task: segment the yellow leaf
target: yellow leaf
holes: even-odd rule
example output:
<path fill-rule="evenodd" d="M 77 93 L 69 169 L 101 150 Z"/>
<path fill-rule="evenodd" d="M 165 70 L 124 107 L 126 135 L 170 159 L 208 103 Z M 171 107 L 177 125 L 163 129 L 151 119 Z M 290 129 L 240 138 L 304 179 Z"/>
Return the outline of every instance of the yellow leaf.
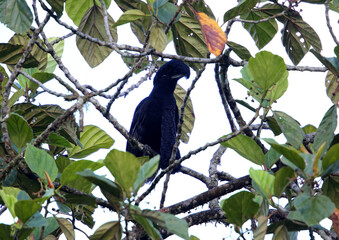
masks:
<path fill-rule="evenodd" d="M 219 26 L 217 22 L 202 12 L 196 12 L 195 15 L 200 24 L 205 41 L 209 51 L 215 55 L 215 56 L 219 56 L 222 52 L 227 41 L 226 36 L 222 29 Z"/>

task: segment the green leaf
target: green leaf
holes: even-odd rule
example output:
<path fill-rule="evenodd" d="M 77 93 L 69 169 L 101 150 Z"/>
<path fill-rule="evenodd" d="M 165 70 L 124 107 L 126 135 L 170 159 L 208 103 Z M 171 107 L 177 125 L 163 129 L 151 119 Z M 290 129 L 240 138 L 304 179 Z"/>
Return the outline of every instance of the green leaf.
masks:
<path fill-rule="evenodd" d="M 189 137 L 193 129 L 194 125 L 195 118 L 193 106 L 191 99 L 191 97 L 189 97 L 187 101 L 187 103 L 184 110 L 184 121 L 182 125 L 181 141 L 185 142 L 183 143 L 188 143 L 189 139 Z M 174 92 L 174 96 L 176 101 L 177 106 L 179 110 L 179 114 L 180 116 L 181 107 L 183 103 L 183 101 L 187 93 L 185 89 L 184 89 L 179 85 L 177 84 Z"/>
<path fill-rule="evenodd" d="M 94 5 L 94 1 L 92 0 L 80 0 L 82 1 L 74 0 L 67 0 L 66 2 L 65 9 L 69 18 L 71 18 L 73 22 L 78 27 L 83 17 L 88 10 Z M 104 0 L 107 9 L 110 6 L 111 0 Z M 95 0 L 95 4 L 99 6 L 101 6 L 100 2 L 99 0 Z"/>
<path fill-rule="evenodd" d="M 46 219 L 46 226 L 44 226 L 43 235 L 43 239 L 45 240 L 49 240 L 49 239 L 46 239 L 45 237 L 53 232 L 59 227 L 58 223 L 54 217 L 49 217 L 47 218 Z M 35 228 L 32 233 L 34 238 L 35 239 L 39 239 L 39 238 L 41 235 L 42 226 Z"/>
<path fill-rule="evenodd" d="M 313 146 L 314 151 L 317 152 L 322 144 L 326 142 L 325 148 L 323 149 L 327 150 L 331 143 L 334 136 L 334 132 L 337 126 L 337 112 L 336 107 L 334 104 L 325 114 L 321 122 L 315 135 Z"/>
<path fill-rule="evenodd" d="M 335 207 L 334 203 L 327 197 L 321 194 L 317 194 L 316 196 L 311 196 L 305 192 L 300 194 L 294 199 L 293 204 L 296 210 L 297 211 L 290 211 L 287 217 L 293 220 L 297 220 L 305 222 L 308 226 L 312 226 L 317 224 L 325 218 L 330 216 L 334 211 Z"/>
<path fill-rule="evenodd" d="M 283 112 L 277 111 L 273 111 L 274 115 L 273 115 L 276 121 L 280 127 L 284 135 L 287 140 L 294 148 L 299 149 L 300 145 L 301 145 L 304 138 L 304 133 L 302 129 L 300 127 L 297 121 L 287 114 Z"/>
<path fill-rule="evenodd" d="M 264 165 L 265 158 L 264 154 L 261 149 L 253 139 L 247 136 L 243 135 L 239 134 L 241 135 L 236 136 L 225 142 L 221 143 L 222 146 L 228 147 L 234 150 L 240 155 L 256 164 L 260 165 Z"/>
<path fill-rule="evenodd" d="M 0 223 L 0 235 L 3 239 L 4 240 L 11 240 L 14 238 L 11 235 L 11 226 L 9 225 L 4 224 Z"/>
<path fill-rule="evenodd" d="M 16 216 L 15 209 L 15 204 L 18 200 L 17 201 L 17 197 L 20 191 L 20 189 L 12 187 L 2 187 L 2 189 L 0 189 L 0 195 L 1 199 L 4 203 L 7 208 L 10 212 L 13 218 L 17 217 Z"/>
<path fill-rule="evenodd" d="M 249 219 L 250 219 L 255 216 L 259 208 L 259 207 L 258 203 L 254 202 L 253 200 L 255 196 L 253 193 L 245 191 L 241 191 L 233 195 L 227 199 L 222 200 L 220 203 L 221 207 L 226 214 L 227 218 L 227 221 L 236 225 L 240 227 Z"/>
<path fill-rule="evenodd" d="M 87 160 L 79 160 L 69 164 L 64 170 L 61 175 L 60 180 L 61 180 L 61 184 L 69 186 L 79 190 L 82 191 L 89 193 L 90 192 L 92 187 L 92 183 L 80 176 L 75 173 L 83 171 L 86 169 L 89 169 L 93 171 L 97 170 L 103 166 L 103 164 L 99 162 L 95 162 Z"/>
<path fill-rule="evenodd" d="M 33 79 L 34 78 L 43 84 L 54 78 L 54 74 L 45 72 L 37 72 L 32 75 Z M 29 80 L 29 89 L 33 92 L 35 92 L 39 86 L 34 82 Z"/>
<path fill-rule="evenodd" d="M 154 223 L 165 229 L 169 232 L 175 234 L 184 239 L 188 239 L 189 238 L 188 231 L 188 224 L 185 220 L 177 218 L 176 216 L 169 214 L 163 213 L 159 211 L 143 210 L 141 215 L 149 219 Z"/>
<path fill-rule="evenodd" d="M 290 240 L 289 236 L 288 235 L 288 231 L 286 227 L 282 225 L 281 225 L 277 227 L 274 232 L 273 239 L 271 240 Z"/>
<path fill-rule="evenodd" d="M 311 49 L 310 52 L 312 52 L 321 63 L 326 67 L 327 67 L 330 72 L 335 75 L 339 74 L 339 60 L 336 58 L 331 58 L 323 57 L 320 53 L 313 49 Z"/>
<path fill-rule="evenodd" d="M 108 222 L 100 226 L 90 238 L 90 240 L 120 240 L 122 236 L 122 228 L 119 221 L 110 221 L 112 222 Z"/>
<path fill-rule="evenodd" d="M 288 185 L 295 177 L 294 171 L 290 168 L 288 167 L 284 167 L 280 169 L 275 174 L 275 180 L 274 184 L 275 196 L 279 198 L 281 196 L 285 189 Z"/>
<path fill-rule="evenodd" d="M 262 170 L 255 170 L 252 168 L 248 171 L 250 172 L 250 176 L 252 180 L 252 184 L 254 184 L 256 189 L 265 197 L 270 201 L 271 198 L 274 194 L 274 186 L 275 176 L 272 175 L 266 171 Z"/>
<path fill-rule="evenodd" d="M 269 217 L 267 216 L 260 215 L 257 219 L 258 223 L 258 226 L 253 233 L 253 239 L 256 240 L 264 240 L 266 234 L 268 221 Z"/>
<path fill-rule="evenodd" d="M 86 169 L 83 171 L 75 173 L 83 177 L 94 184 L 100 187 L 100 188 L 113 195 L 119 200 L 122 200 L 122 191 L 119 185 L 108 179 L 103 176 L 96 175 L 94 172 L 88 169 Z"/>
<path fill-rule="evenodd" d="M 285 63 L 283 59 L 279 56 L 266 51 L 261 51 L 255 55 L 255 58 L 250 58 L 248 65 L 249 70 L 252 76 L 254 81 L 260 85 L 265 91 L 271 88 L 275 84 L 279 81 L 286 77 L 287 72 Z"/>
<path fill-rule="evenodd" d="M 132 154 L 128 152 L 122 152 L 114 149 L 108 153 L 104 161 L 106 166 L 114 177 L 116 182 L 121 186 L 129 198 L 133 190 L 133 185 L 137 178 L 139 170 L 141 166 L 141 162 Z"/>
<path fill-rule="evenodd" d="M 241 0 L 237 6 L 227 11 L 224 15 L 224 22 L 226 22 L 231 19 L 237 16 L 241 15 L 250 11 L 258 2 L 258 0 Z"/>
<path fill-rule="evenodd" d="M 15 113 L 11 113 L 9 119 L 8 117 L 7 124 L 8 132 L 11 142 L 17 147 L 18 147 L 20 153 L 23 147 L 33 139 L 33 132 L 31 128 L 23 117 Z"/>
<path fill-rule="evenodd" d="M 275 140 L 267 138 L 262 139 L 264 140 L 268 143 L 278 152 L 283 155 L 297 167 L 302 170 L 305 168 L 305 163 L 304 159 L 300 156 L 298 151 L 294 148 L 291 146 L 282 144 L 278 144 Z"/>
<path fill-rule="evenodd" d="M 30 169 L 34 172 L 42 179 L 47 183 L 45 172 L 45 170 L 53 182 L 56 178 L 58 174 L 58 169 L 56 165 L 55 161 L 52 156 L 49 155 L 45 150 L 39 149 L 33 146 L 34 145 L 27 144 L 27 146 L 25 154 L 25 160 Z"/>
<path fill-rule="evenodd" d="M 275 148 L 270 148 L 268 152 L 265 155 L 265 165 L 267 169 L 270 169 L 273 165 L 274 164 L 278 161 L 281 155 L 281 154 L 277 152 L 277 151 L 273 149 Z"/>
<path fill-rule="evenodd" d="M 15 203 L 15 212 L 17 217 L 24 223 L 26 223 L 27 220 L 34 215 L 36 211 L 38 211 L 41 206 L 33 200 L 22 200 Z"/>
<path fill-rule="evenodd" d="M 68 156 L 71 158 L 75 158 L 77 159 L 86 157 L 91 154 L 99 150 L 100 149 L 108 149 L 113 145 L 114 141 L 107 133 L 98 127 L 93 125 L 86 125 L 80 135 L 80 140 L 82 147 L 78 146 L 73 146 L 73 148 L 68 149 Z"/>
<path fill-rule="evenodd" d="M 79 26 L 78 31 L 82 32 L 100 40 L 105 41 L 109 41 L 104 25 L 104 14 L 102 8 L 95 5 L 88 10 L 82 19 Z M 80 38 L 78 35 L 76 38 L 76 44 L 79 50 L 89 66 L 93 68 L 97 66 L 103 62 L 109 55 L 113 50 L 110 48 L 104 46 L 100 46 L 93 42 Z M 113 28 L 115 22 L 108 13 L 108 23 L 110 28 L 110 32 L 113 39 L 116 43 L 118 37 L 116 28 Z"/>
<path fill-rule="evenodd" d="M 65 138 L 60 135 L 53 132 L 48 136 L 48 144 L 51 145 L 63 148 L 68 148 L 72 147 L 71 143 Z"/>
<path fill-rule="evenodd" d="M 329 149 L 324 156 L 322 160 L 322 164 L 323 170 L 326 170 L 327 168 L 338 160 L 339 160 L 339 143 L 337 143 L 330 147 Z"/>
<path fill-rule="evenodd" d="M 206 45 L 201 29 L 200 25 L 197 20 L 183 13 L 181 17 L 172 27 L 173 39 L 175 45 L 176 53 L 179 55 L 194 57 L 205 58 L 209 52 Z M 189 63 L 189 66 L 193 68 L 196 72 L 202 67 L 202 64 L 196 63 Z"/>
<path fill-rule="evenodd" d="M 302 128 L 304 133 L 304 134 L 308 134 L 313 133 L 317 131 L 317 128 L 314 126 L 310 124 L 307 125 Z"/>
<path fill-rule="evenodd" d="M 162 237 L 158 230 L 154 227 L 153 223 L 148 219 L 147 218 L 135 213 L 134 215 L 132 212 L 132 216 L 134 220 L 140 224 L 148 235 L 150 237 L 153 239 L 162 239 Z"/>
<path fill-rule="evenodd" d="M 4 63 L 6 64 L 13 65 L 17 64 L 17 63 L 21 57 L 24 50 L 24 45 L 5 43 L 0 43 L 0 63 Z M 27 59 L 25 61 L 23 65 L 23 67 L 27 68 L 28 67 L 37 67 L 39 64 L 38 60 L 33 57 L 34 56 L 29 55 Z"/>
<path fill-rule="evenodd" d="M 47 56 L 47 65 L 45 70 L 46 71 L 44 72 L 53 73 L 57 65 L 57 64 L 53 57 L 49 54 Z M 64 40 L 63 40 L 53 45 L 53 48 L 59 58 L 61 58 L 63 53 L 64 47 Z M 58 38 L 48 38 L 48 42 L 49 40 L 50 42 L 55 40 Z"/>
<path fill-rule="evenodd" d="M 145 183 L 146 179 L 150 178 L 157 170 L 158 168 L 160 157 L 161 156 L 157 155 L 142 165 L 140 169 L 139 170 L 136 180 L 134 183 L 133 188 L 133 193 L 136 195 L 140 187 Z"/>
<path fill-rule="evenodd" d="M 161 52 L 166 48 L 167 42 L 167 36 L 166 36 L 164 28 L 159 24 L 157 22 L 152 28 L 150 33 L 149 42 L 154 49 L 160 52 Z"/>
<path fill-rule="evenodd" d="M 323 193 L 324 194 L 331 199 L 334 204 L 335 202 L 336 208 L 339 208 L 339 177 L 337 176 L 330 175 L 330 176 L 325 178 L 321 189 Z"/>
<path fill-rule="evenodd" d="M 57 15 L 59 19 L 62 16 L 64 8 L 64 0 L 47 0 L 47 1 L 55 12 Z"/>
<path fill-rule="evenodd" d="M 227 41 L 226 44 L 233 49 L 234 53 L 238 55 L 241 59 L 247 61 L 252 57 L 250 51 L 249 53 L 248 49 L 241 45 L 231 41 Z"/>
<path fill-rule="evenodd" d="M 61 230 L 65 235 L 67 239 L 68 240 L 75 240 L 75 235 L 72 223 L 67 220 L 68 219 L 62 218 L 56 218 L 57 221 L 59 225 Z"/>
<path fill-rule="evenodd" d="M 0 21 L 13 31 L 17 33 L 24 33 L 29 30 L 30 26 L 32 25 L 33 17 L 32 13 L 30 9 L 25 0 L 3 0 L 1 1 L 0 2 Z"/>
<path fill-rule="evenodd" d="M 40 48 L 37 44 L 34 44 L 32 50 L 30 51 L 29 58 L 33 57 L 38 63 L 38 66 L 35 65 L 34 67 L 37 67 L 40 71 L 44 71 L 46 67 L 47 63 L 47 53 Z M 21 45 L 23 46 L 22 51 L 23 53 L 26 49 L 28 44 L 31 39 L 28 36 L 19 34 L 15 34 L 9 41 L 9 44 Z M 40 43 L 40 45 L 44 46 L 44 42 L 40 39 L 35 40 Z M 13 71 L 14 70 L 14 66 L 8 66 L 11 71 Z M 26 69 L 28 66 L 23 65 Z M 30 66 L 28 67 L 32 67 L 34 66 Z"/>
<path fill-rule="evenodd" d="M 118 20 L 114 25 L 113 27 L 115 27 L 131 22 L 135 21 L 145 16 L 145 13 L 137 9 L 132 9 L 124 12 L 123 13 Z"/>
<path fill-rule="evenodd" d="M 165 23 L 168 24 L 170 23 L 178 9 L 178 7 L 172 3 L 167 1 L 164 2 L 163 0 L 156 0 L 153 4 L 153 10 L 160 21 Z M 178 21 L 180 19 L 181 15 L 180 12 L 174 21 L 174 23 Z M 165 3 L 159 5 L 159 1 L 160 2 Z"/>
<path fill-rule="evenodd" d="M 312 27 L 308 24 L 302 20 L 299 14 L 298 16 L 286 18 L 284 22 L 282 41 L 286 51 L 289 57 L 296 66 L 308 51 L 311 45 L 319 52 L 320 52 L 322 48 L 321 42 L 319 37 Z"/>
<path fill-rule="evenodd" d="M 278 30 L 278 26 L 275 19 L 271 19 L 271 20 L 254 24 L 252 23 L 243 23 L 244 28 L 248 31 L 255 42 L 257 47 L 261 49 L 273 39 Z M 269 15 L 255 9 L 252 9 L 251 11 L 241 16 L 241 19 L 259 21 L 257 20 L 265 19 L 269 17 Z"/>
<path fill-rule="evenodd" d="M 339 103 L 339 77 L 338 77 L 330 71 L 328 71 L 326 77 L 325 81 L 326 89 L 327 96 L 330 98 L 333 104 L 338 105 Z"/>
<path fill-rule="evenodd" d="M 37 106 L 30 103 L 20 103 L 12 106 L 11 111 L 20 113 L 20 115 L 24 117 L 31 127 L 32 127 L 34 136 L 35 137 L 42 133 L 47 127 L 51 123 L 60 116 L 65 113 L 64 109 L 57 105 L 52 105 L 50 104 Z M 78 129 L 73 115 L 68 117 L 66 122 L 61 124 L 57 132 L 58 133 L 74 144 L 78 142 Z"/>

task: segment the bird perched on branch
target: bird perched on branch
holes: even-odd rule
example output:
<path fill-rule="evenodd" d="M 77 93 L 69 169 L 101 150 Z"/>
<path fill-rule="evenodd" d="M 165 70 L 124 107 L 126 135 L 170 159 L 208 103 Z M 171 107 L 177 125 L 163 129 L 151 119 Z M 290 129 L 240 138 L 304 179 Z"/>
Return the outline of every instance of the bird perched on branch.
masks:
<path fill-rule="evenodd" d="M 171 60 L 162 66 L 158 71 L 153 81 L 153 89 L 149 96 L 141 101 L 135 110 L 131 126 L 129 133 L 142 143 L 148 146 L 160 155 L 160 162 L 159 166 L 162 170 L 169 166 L 169 160 L 171 156 L 173 146 L 175 142 L 178 121 L 179 119 L 178 108 L 173 94 L 178 80 L 183 77 L 189 78 L 191 69 L 180 60 Z M 145 153 L 127 143 L 126 150 L 138 157 L 146 155 Z M 179 149 L 176 154 L 176 159 L 180 158 Z M 180 167 L 177 167 L 173 172 L 178 171 Z"/>

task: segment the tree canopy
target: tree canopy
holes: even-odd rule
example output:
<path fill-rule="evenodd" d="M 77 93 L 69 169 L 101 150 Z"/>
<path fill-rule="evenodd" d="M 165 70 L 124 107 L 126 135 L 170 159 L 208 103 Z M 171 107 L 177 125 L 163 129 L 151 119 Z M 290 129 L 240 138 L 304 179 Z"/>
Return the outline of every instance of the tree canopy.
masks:
<path fill-rule="evenodd" d="M 204 229 L 203 223 L 213 223 L 217 229 L 230 229 L 233 225 L 232 236 L 241 239 L 263 239 L 269 234 L 273 234 L 273 239 L 297 239 L 301 231 L 306 230 L 312 240 L 317 235 L 324 239 L 337 239 L 339 232 L 339 141 L 337 111 L 339 104 L 339 44 L 337 27 L 332 19 L 338 18 L 339 0 L 245 0 L 219 3 L 225 9 L 222 20 L 217 17 L 210 1 L 168 0 L 31 0 L 0 0 L 0 29 L 13 34 L 8 41 L 0 35 L 0 93 L 1 113 L 0 164 L 0 216 L 12 216 L 10 221 L 0 221 L 0 233 L 1 239 L 98 239 L 165 239 L 173 235 L 184 239 L 199 240 L 199 232 L 193 235 L 190 231 L 194 225 Z M 129 110 L 132 117 L 131 96 L 145 86 L 163 64 L 172 59 L 179 59 L 192 68 L 191 80 L 176 87 L 174 94 L 179 111 L 176 139 L 168 167 L 160 171 L 150 185 L 144 183 L 158 170 L 159 157 L 137 157 L 116 146 L 126 146 L 126 141 L 143 152 L 155 151 L 129 134 L 126 123 L 121 120 L 122 111 Z M 292 113 L 276 107 L 280 99 L 291 90 L 289 85 L 297 80 L 291 72 L 300 72 L 301 79 L 308 72 L 324 73 L 317 81 L 325 83 L 323 89 L 318 89 L 320 95 L 326 93 L 332 106 L 323 108 L 320 125 L 312 119 L 315 113 L 309 112 L 309 122 L 302 125 Z M 214 133 L 217 137 L 209 141 L 194 133 L 199 116 L 195 114 L 196 103 L 192 97 L 202 79 L 217 90 L 203 89 L 206 97 L 218 96 L 219 105 L 208 105 L 209 111 L 221 110 L 223 117 Z M 325 42 L 318 33 L 321 27 L 309 25 L 303 18 L 308 6 L 316 6 L 323 11 L 322 15 L 313 14 L 330 36 Z M 234 156 L 249 164 L 241 167 L 247 173 L 239 177 L 229 165 L 237 165 Z M 284 57 L 266 48 L 278 37 L 280 42 L 274 46 L 285 50 Z M 180 158 L 176 159 L 177 148 L 196 139 L 201 139 L 199 146 L 187 144 Z M 94 225 L 101 220 L 93 214 L 101 209 L 111 219 L 99 225 Z M 175 195 L 181 191 L 189 191 L 192 187 L 198 192 L 185 200 Z M 239 28 L 247 32 L 253 42 L 239 41 Z M 205 162 L 205 169 L 197 168 L 198 163 L 185 164 L 198 155 L 197 161 Z M 307 54 L 314 57 L 311 65 L 300 65 Z M 72 65 L 79 65 L 92 73 L 73 71 Z M 245 99 L 234 91 L 240 87 L 247 95 Z M 178 174 L 182 175 L 179 184 L 170 185 Z M 95 124 L 86 124 L 86 120 L 95 114 Z M 181 163 L 181 173 L 170 174 Z M 291 95 L 291 102 L 301 101 L 297 95 Z M 82 61 L 75 61 L 72 56 L 80 53 Z M 125 38 L 127 30 L 134 39 Z M 326 218 L 332 227 L 322 223 Z M 206 121 L 204 128 L 213 129 Z M 114 130 L 114 138 L 107 126 Z M 202 154 L 214 150 L 210 156 Z M 171 204 L 164 204 L 170 198 Z M 214 72 L 205 70 L 212 67 Z"/>

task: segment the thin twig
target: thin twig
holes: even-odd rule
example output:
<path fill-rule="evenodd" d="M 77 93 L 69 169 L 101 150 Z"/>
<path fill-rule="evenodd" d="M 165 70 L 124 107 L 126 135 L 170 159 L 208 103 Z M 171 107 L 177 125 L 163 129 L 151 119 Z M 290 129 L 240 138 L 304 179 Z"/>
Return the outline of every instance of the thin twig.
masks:
<path fill-rule="evenodd" d="M 339 42 L 334 32 L 330 22 L 329 13 L 329 4 L 331 1 L 332 0 L 327 0 L 325 3 L 325 15 L 327 26 L 331 35 L 333 39 L 337 46 L 338 44 L 339 46 Z"/>

